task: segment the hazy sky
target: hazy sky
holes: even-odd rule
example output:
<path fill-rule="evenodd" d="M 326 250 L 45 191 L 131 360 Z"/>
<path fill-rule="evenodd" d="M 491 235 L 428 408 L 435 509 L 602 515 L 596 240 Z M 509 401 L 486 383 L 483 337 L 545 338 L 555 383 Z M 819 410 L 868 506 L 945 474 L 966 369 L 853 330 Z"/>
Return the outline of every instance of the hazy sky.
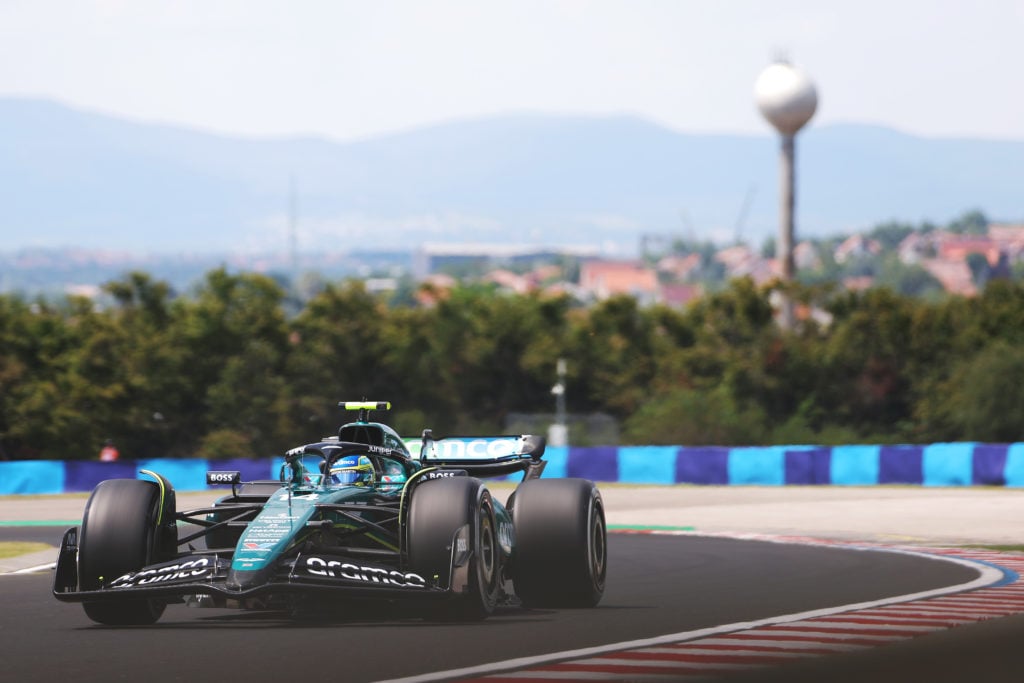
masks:
<path fill-rule="evenodd" d="M 753 85 L 760 71 L 780 52 L 808 73 L 818 86 L 821 105 L 812 124 L 839 122 L 879 123 L 918 135 L 1024 139 L 1024 0 L 520 0 L 66 0 L 0 0 L 0 97 L 41 97 L 99 112 L 244 136 L 317 135 L 345 141 L 451 120 L 514 112 L 577 114 L 636 114 L 684 132 L 765 133 L 769 130 L 753 104 Z"/>

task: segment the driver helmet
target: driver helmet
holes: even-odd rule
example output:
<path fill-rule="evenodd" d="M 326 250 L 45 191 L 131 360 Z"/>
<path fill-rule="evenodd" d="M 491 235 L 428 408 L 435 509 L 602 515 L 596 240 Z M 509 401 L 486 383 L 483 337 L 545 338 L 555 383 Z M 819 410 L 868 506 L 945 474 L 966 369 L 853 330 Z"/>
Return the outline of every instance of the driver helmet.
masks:
<path fill-rule="evenodd" d="M 376 479 L 373 465 L 370 459 L 365 456 L 350 455 L 340 459 L 331 465 L 330 472 L 332 483 L 361 486 L 372 485 Z"/>

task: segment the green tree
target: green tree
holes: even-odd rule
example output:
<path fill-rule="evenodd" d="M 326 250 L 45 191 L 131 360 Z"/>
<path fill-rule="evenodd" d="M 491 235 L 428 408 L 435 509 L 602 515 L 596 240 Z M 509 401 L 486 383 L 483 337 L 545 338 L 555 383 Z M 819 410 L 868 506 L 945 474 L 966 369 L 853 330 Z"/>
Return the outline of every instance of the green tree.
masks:
<path fill-rule="evenodd" d="M 1024 374 L 1024 349 L 999 339 L 972 356 L 965 358 L 955 366 L 948 381 L 939 384 L 932 418 L 938 438 L 961 441 L 1006 442 L 1024 441 L 1024 424 L 1020 417 L 1024 410 L 1024 383 L 1020 382 Z"/>
<path fill-rule="evenodd" d="M 571 407 L 578 411 L 605 410 L 622 417 L 633 412 L 647 400 L 650 386 L 655 377 L 655 355 L 654 326 L 651 317 L 641 310 L 635 298 L 623 295 L 610 298 L 571 318 L 566 355 L 572 373 L 569 378 L 571 386 L 580 388 L 568 396 Z"/>
<path fill-rule="evenodd" d="M 272 454 L 289 444 L 284 435 L 292 432 L 280 412 L 287 409 L 287 402 L 278 399 L 281 388 L 287 384 L 282 379 L 288 353 L 288 331 L 282 306 L 284 292 L 273 279 L 253 274 L 231 275 L 223 268 L 210 272 L 195 293 L 194 301 L 184 304 L 174 341 L 183 347 L 190 385 L 184 394 L 192 399 L 189 404 L 175 406 L 166 418 L 175 430 L 184 430 L 177 447 L 190 454 L 195 453 L 201 435 L 212 429 L 227 428 L 256 430 L 261 455 Z M 248 400 L 255 408 L 239 412 L 239 401 Z"/>
<path fill-rule="evenodd" d="M 948 225 L 948 229 L 952 232 L 957 233 L 973 235 L 979 235 L 986 234 L 989 226 L 989 220 L 981 210 L 975 209 L 966 212 Z"/>
<path fill-rule="evenodd" d="M 3 451 L 9 457 L 36 458 L 56 458 L 67 452 L 69 442 L 62 440 L 74 436 L 74 426 L 79 423 L 64 402 L 64 374 L 66 370 L 66 354 L 77 347 L 78 341 L 65 322 L 65 312 L 58 306 L 41 299 L 30 303 L 16 297 L 0 297 L 0 426 Z M 73 441 L 72 457 L 79 457 L 78 441 Z"/>
<path fill-rule="evenodd" d="M 875 283 L 875 287 L 889 289 L 900 295 L 928 299 L 934 299 L 944 295 L 943 285 L 924 268 L 916 264 L 908 265 L 901 262 L 896 254 L 890 252 L 879 261 Z"/>
<path fill-rule="evenodd" d="M 187 377 L 186 353 L 173 334 L 180 324 L 181 306 L 176 304 L 172 290 L 167 283 L 153 280 L 147 273 L 131 272 L 122 280 L 107 282 L 103 287 L 116 304 L 104 317 L 120 340 L 117 355 L 108 360 L 117 366 L 112 371 L 121 386 L 121 400 L 110 404 L 116 410 L 109 420 L 103 421 L 105 436 L 115 439 L 123 457 L 139 458 L 178 455 L 175 423 L 165 421 L 165 416 L 174 416 L 178 408 L 193 401 Z"/>
<path fill-rule="evenodd" d="M 850 293 L 837 297 L 830 305 L 830 312 L 835 318 L 823 351 L 823 365 L 817 394 L 839 424 L 844 424 L 864 434 L 890 434 L 897 437 L 911 418 L 911 376 L 908 371 L 914 302 L 899 296 L 887 289 L 872 289 L 860 294 Z"/>
<path fill-rule="evenodd" d="M 625 421 L 622 438 L 629 444 L 658 445 L 713 445 L 736 446 L 762 444 L 765 438 L 766 416 L 757 404 L 739 405 L 727 387 L 722 386 L 708 390 L 677 389 L 648 401 Z"/>
<path fill-rule="evenodd" d="M 967 264 L 971 272 L 973 282 L 979 289 L 983 289 L 991 276 L 991 268 L 986 256 L 980 253 L 968 253 L 966 259 Z"/>
<path fill-rule="evenodd" d="M 896 249 L 899 245 L 907 236 L 916 231 L 916 229 L 912 224 L 896 221 L 890 221 L 876 225 L 867 235 L 872 239 L 877 240 L 882 246 L 884 251 L 891 251 Z"/>
<path fill-rule="evenodd" d="M 289 409 L 293 423 L 318 434 L 331 434 L 336 428 L 339 420 L 338 401 L 362 399 L 399 401 L 399 397 L 391 395 L 398 377 L 386 362 L 389 343 L 401 343 L 399 339 L 389 339 L 390 313 L 381 301 L 368 293 L 361 282 L 351 281 L 340 285 L 327 283 L 292 322 L 291 349 L 287 365 L 291 402 Z"/>

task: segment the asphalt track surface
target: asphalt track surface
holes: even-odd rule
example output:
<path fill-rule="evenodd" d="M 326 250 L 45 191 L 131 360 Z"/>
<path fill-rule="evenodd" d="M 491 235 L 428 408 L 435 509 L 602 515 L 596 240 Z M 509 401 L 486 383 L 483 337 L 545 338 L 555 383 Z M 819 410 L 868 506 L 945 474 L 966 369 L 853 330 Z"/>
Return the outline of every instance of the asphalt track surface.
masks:
<path fill-rule="evenodd" d="M 971 581 L 978 573 L 969 567 L 912 555 L 708 537 L 611 534 L 608 589 L 600 606 L 587 610 L 529 610 L 508 607 L 484 622 L 472 624 L 429 623 L 410 613 L 354 607 L 326 619 L 294 621 L 288 614 L 170 606 L 156 626 L 141 628 L 107 628 L 91 623 L 77 604 L 60 603 L 50 595 L 51 573 L 0 577 L 0 653 L 0 681 L 58 680 L 77 681 L 188 681 L 227 680 L 235 683 L 320 678 L 353 682 L 392 679 L 516 658 L 633 640 L 918 592 Z M 843 673 L 871 667 L 871 657 L 852 658 L 829 657 L 791 672 L 755 672 L 747 677 L 781 676 L 778 680 L 885 680 L 877 670 L 865 678 L 842 678 Z M 39 540 L 56 544 L 62 529 L 51 527 L 0 528 L 0 540 Z M 889 661 L 882 669 L 892 673 L 902 666 Z M 981 645 L 1002 641 L 989 636 Z M 967 680 L 998 680 L 976 676 Z M 949 654 L 949 646 L 935 651 Z"/>

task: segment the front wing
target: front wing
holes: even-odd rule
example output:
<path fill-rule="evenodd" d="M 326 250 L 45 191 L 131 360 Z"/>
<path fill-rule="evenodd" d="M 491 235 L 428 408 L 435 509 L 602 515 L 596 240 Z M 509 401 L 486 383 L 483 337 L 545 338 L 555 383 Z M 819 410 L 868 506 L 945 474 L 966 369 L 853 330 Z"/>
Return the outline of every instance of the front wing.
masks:
<path fill-rule="evenodd" d="M 112 580 L 98 590 L 78 590 L 77 569 L 77 528 L 71 528 L 65 534 L 58 558 L 54 581 L 53 594 L 59 601 L 72 602 L 159 598 L 170 599 L 191 596 L 211 596 L 228 600 L 242 600 L 252 597 L 323 592 L 343 597 L 411 600 L 441 598 L 460 593 L 468 586 L 468 557 L 453 557 L 452 571 L 446 588 L 441 584 L 440 577 L 426 577 L 394 567 L 390 567 L 343 555 L 316 551 L 304 552 L 279 560 L 267 573 L 265 581 L 245 588 L 231 585 L 231 558 L 216 553 L 186 555 L 167 562 L 151 565 Z"/>

